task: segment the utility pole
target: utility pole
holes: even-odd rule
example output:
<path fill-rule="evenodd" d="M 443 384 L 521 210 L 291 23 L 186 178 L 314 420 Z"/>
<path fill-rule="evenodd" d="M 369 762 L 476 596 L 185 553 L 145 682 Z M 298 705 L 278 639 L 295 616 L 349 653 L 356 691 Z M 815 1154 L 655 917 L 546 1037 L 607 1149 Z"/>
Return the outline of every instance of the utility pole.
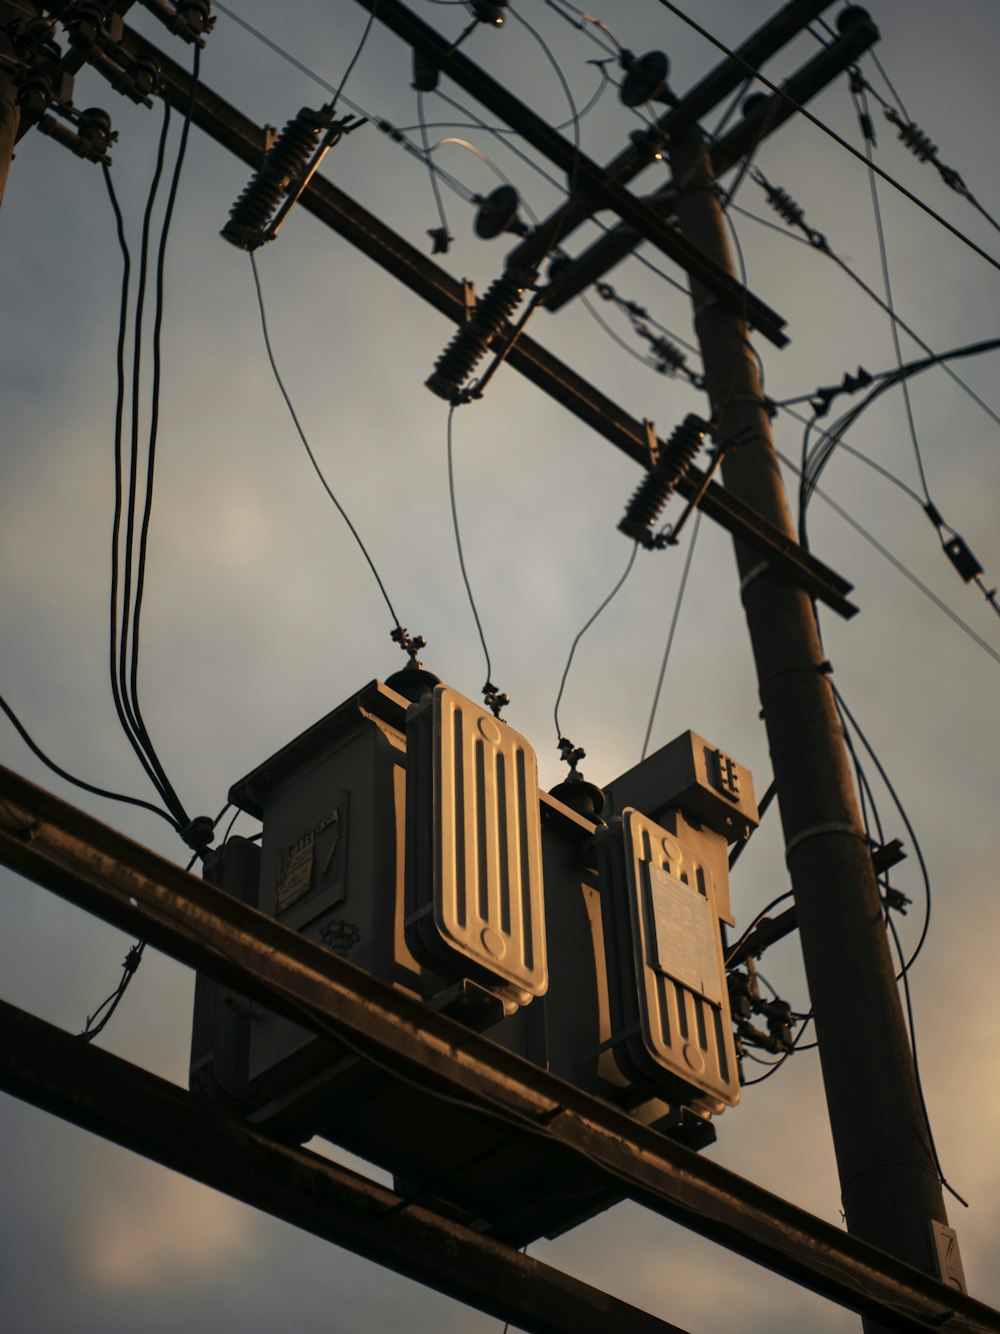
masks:
<path fill-rule="evenodd" d="M 26 10 L 34 14 L 35 7 L 0 0 L 0 203 L 2 203 L 20 123 L 19 90 L 16 78 L 17 62 L 12 41 L 9 32 L 14 21 L 23 19 Z"/>
<path fill-rule="evenodd" d="M 852 782 L 845 742 L 813 605 L 806 590 L 777 576 L 755 551 L 736 540 L 736 555 L 775 778 L 848 1228 L 852 1233 L 929 1273 L 939 1273 L 934 1224 L 948 1224 L 903 1017 L 871 855 Z M 722 470 L 726 488 L 794 539 L 794 531 L 773 442 L 761 384 L 743 319 L 722 309 L 701 284 L 692 281 L 694 316 L 719 441 L 748 440 L 724 452 Z M 672 179 L 683 184 L 674 208 L 683 234 L 719 266 L 734 274 L 725 222 L 707 152 L 696 131 L 671 146 Z"/>

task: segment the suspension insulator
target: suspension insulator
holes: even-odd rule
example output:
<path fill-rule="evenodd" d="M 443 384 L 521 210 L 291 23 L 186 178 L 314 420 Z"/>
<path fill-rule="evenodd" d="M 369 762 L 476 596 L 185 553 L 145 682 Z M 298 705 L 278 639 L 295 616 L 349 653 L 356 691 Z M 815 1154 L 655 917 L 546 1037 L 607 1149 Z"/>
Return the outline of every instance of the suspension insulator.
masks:
<path fill-rule="evenodd" d="M 438 396 L 450 402 L 456 401 L 464 383 L 477 363 L 486 353 L 491 343 L 514 312 L 520 302 L 527 283 L 521 276 L 505 273 L 494 281 L 476 305 L 468 322 L 462 325 L 435 363 L 434 371 L 426 382 L 427 387 Z"/>
<path fill-rule="evenodd" d="M 779 187 L 767 185 L 768 202 L 790 225 L 800 227 L 804 224 L 804 211 L 788 193 Z"/>
<path fill-rule="evenodd" d="M 285 126 L 267 155 L 262 167 L 245 188 L 230 211 L 229 218 L 220 235 L 236 246 L 249 252 L 264 243 L 267 227 L 291 183 L 302 175 L 327 125 L 320 113 L 303 107 Z"/>
<path fill-rule="evenodd" d="M 650 348 L 657 360 L 658 369 L 675 373 L 687 370 L 687 358 L 685 353 L 669 339 L 663 336 L 658 336 L 650 339 Z"/>
<path fill-rule="evenodd" d="M 920 161 L 925 162 L 935 158 L 938 151 L 937 147 L 925 132 L 913 122 L 897 122 L 900 140 Z"/>
<path fill-rule="evenodd" d="M 690 413 L 671 435 L 657 461 L 637 488 L 618 527 L 620 531 L 650 548 L 657 545 L 652 528 L 668 499 L 684 476 L 697 454 L 709 429 L 708 424 L 696 415 Z"/>

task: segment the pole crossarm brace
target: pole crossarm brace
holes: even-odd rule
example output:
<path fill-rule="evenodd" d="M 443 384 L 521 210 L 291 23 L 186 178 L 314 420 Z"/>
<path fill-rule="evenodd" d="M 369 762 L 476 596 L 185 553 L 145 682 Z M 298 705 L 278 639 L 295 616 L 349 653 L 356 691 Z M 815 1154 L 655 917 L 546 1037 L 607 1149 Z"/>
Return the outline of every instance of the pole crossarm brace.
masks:
<path fill-rule="evenodd" d="M 463 324 L 468 316 L 464 286 L 325 177 L 315 175 L 299 204 L 456 324 Z M 507 361 L 541 390 L 643 467 L 650 466 L 648 435 L 644 425 L 534 340 L 522 334 L 509 353 Z M 843 616 L 850 618 L 858 609 L 848 598 L 852 585 L 716 484 L 711 482 L 699 504 L 702 511 L 768 560 L 773 569 Z M 259 167 L 266 145 L 266 131 L 200 82 L 196 86 L 192 118 L 198 127 L 254 170 Z M 121 47 L 131 59 L 154 58 L 159 68 L 164 95 L 179 111 L 188 107 L 191 90 L 191 73 L 126 26 Z M 705 474 L 691 466 L 676 489 L 686 500 L 698 495 Z"/>
<path fill-rule="evenodd" d="M 680 1328 L 524 1254 L 432 1212 L 311 1151 L 275 1141 L 243 1119 L 207 1103 L 159 1077 L 0 1001 L 0 1087 L 14 1096 L 333 1243 L 534 1334 L 685 1334 Z"/>
<path fill-rule="evenodd" d="M 450 1019 L 393 990 L 350 963 L 199 879 L 6 769 L 0 767 L 0 862 L 123 930 L 136 934 L 181 962 L 205 972 L 251 998 L 408 1080 L 476 1109 L 557 1156 L 572 1155 L 633 1200 L 895 1331 L 945 1330 L 963 1334 L 1000 1334 L 1000 1314 L 635 1122 L 621 1110 L 588 1095 Z"/>
<path fill-rule="evenodd" d="M 865 14 L 781 85 L 780 91 L 762 99 L 734 129 L 709 147 L 709 157 L 714 177 L 718 178 L 748 153 L 753 153 L 766 138 L 795 115 L 799 106 L 804 105 L 841 74 L 879 39 L 879 30 Z M 620 223 L 559 269 L 546 291 L 545 308 L 554 312 L 626 257 L 642 239 L 635 228 L 626 223 Z M 646 203 L 661 216 L 673 217 L 678 185 L 672 181 L 646 198 Z"/>
<path fill-rule="evenodd" d="M 630 193 L 596 163 L 473 62 L 454 50 L 446 39 L 397 0 L 359 0 L 376 18 L 423 55 L 439 64 L 441 70 L 488 109 L 501 118 L 537 150 L 567 174 L 569 190 L 591 196 L 590 206 L 608 207 L 636 229 L 638 233 L 706 286 L 720 303 L 742 317 L 779 348 L 789 341 L 783 330 L 785 321 L 659 216 L 648 204 Z"/>

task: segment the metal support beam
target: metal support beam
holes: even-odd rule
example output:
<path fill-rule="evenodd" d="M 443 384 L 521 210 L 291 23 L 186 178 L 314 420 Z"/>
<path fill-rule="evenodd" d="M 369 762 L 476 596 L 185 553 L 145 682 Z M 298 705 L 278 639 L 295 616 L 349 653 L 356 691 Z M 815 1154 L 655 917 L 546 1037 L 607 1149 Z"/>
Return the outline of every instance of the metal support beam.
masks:
<path fill-rule="evenodd" d="M 454 50 L 446 39 L 397 0 L 357 0 L 365 8 L 411 46 L 436 63 L 457 84 L 502 119 L 538 151 L 566 173 L 570 193 L 581 192 L 631 224 L 648 241 L 705 285 L 722 305 L 740 315 L 779 348 L 788 343 L 784 320 L 731 276 L 704 258 L 704 254 L 655 213 L 645 202 L 630 193 L 596 163 L 473 62 Z M 541 243 L 538 260 L 543 259 L 549 244 Z"/>
<path fill-rule="evenodd" d="M 458 325 L 467 318 L 465 288 L 457 280 L 323 176 L 316 175 L 305 192 L 300 205 Z M 522 335 L 506 358 L 511 366 L 587 425 L 643 467 L 649 467 L 648 437 L 644 425 L 527 335 Z M 848 598 L 852 585 L 740 502 L 732 499 L 723 487 L 711 482 L 699 506 L 704 513 L 770 561 L 773 567 L 843 617 L 852 617 L 858 609 Z M 259 166 L 267 143 L 264 130 L 199 81 L 196 92 L 192 121 L 202 130 L 254 170 Z M 158 63 L 165 97 L 180 111 L 189 105 L 191 74 L 156 47 L 126 27 L 122 47 L 129 59 L 152 58 Z M 697 495 L 705 475 L 692 466 L 676 489 L 687 500 Z"/>
<path fill-rule="evenodd" d="M 1000 1314 L 635 1122 L 623 1111 L 592 1097 L 383 984 L 360 969 L 184 871 L 16 775 L 0 767 L 0 861 L 119 928 L 140 935 L 181 962 L 210 974 L 250 997 L 430 1090 L 457 1098 L 557 1154 L 572 1154 L 628 1197 L 837 1302 L 907 1334 L 923 1329 L 1000 1334 Z"/>
<path fill-rule="evenodd" d="M 308 1150 L 275 1141 L 244 1120 L 204 1102 L 167 1081 L 0 1001 L 0 1087 L 10 1094 L 326 1240 L 533 1334 L 685 1334 L 678 1326 L 647 1313 L 535 1259 L 418 1206 L 367 1179 Z"/>

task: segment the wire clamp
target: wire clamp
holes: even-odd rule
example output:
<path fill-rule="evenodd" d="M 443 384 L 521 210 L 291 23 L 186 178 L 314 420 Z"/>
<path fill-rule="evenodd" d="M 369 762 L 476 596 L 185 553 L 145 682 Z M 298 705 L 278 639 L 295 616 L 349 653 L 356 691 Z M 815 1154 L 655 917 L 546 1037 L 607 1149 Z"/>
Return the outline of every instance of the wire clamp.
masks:
<path fill-rule="evenodd" d="M 422 666 L 418 657 L 419 653 L 426 646 L 427 640 L 423 635 L 410 636 L 406 628 L 398 625 L 391 632 L 390 638 L 409 656 L 411 665 L 418 668 Z"/>
<path fill-rule="evenodd" d="M 482 688 L 482 692 L 485 703 L 495 717 L 500 718 L 502 709 L 510 703 L 509 696 L 500 692 L 492 682 L 487 681 Z"/>
<path fill-rule="evenodd" d="M 215 825 L 213 819 L 208 816 L 199 816 L 193 818 L 177 831 L 181 838 L 194 853 L 202 853 L 213 841 Z"/>

